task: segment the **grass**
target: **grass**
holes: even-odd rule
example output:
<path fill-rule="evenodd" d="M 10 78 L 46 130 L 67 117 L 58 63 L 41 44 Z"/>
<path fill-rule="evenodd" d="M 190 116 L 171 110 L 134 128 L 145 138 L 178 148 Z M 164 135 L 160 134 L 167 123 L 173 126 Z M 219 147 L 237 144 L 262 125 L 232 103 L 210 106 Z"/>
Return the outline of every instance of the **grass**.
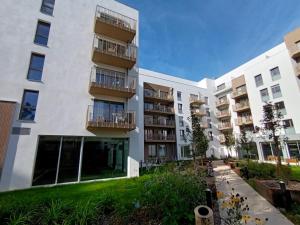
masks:
<path fill-rule="evenodd" d="M 300 166 L 291 166 L 291 180 L 300 181 Z"/>

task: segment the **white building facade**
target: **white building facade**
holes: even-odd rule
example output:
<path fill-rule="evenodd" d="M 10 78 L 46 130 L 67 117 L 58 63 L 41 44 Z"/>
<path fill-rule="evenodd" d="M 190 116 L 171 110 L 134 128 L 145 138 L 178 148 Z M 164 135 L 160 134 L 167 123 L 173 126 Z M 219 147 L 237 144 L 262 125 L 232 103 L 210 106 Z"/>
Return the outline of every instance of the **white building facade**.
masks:
<path fill-rule="evenodd" d="M 96 0 L 85 2 L 79 2 L 46 0 L 19 2 L 4 0 L 0 9 L 1 20 L 0 53 L 1 72 L 0 77 L 0 191 L 29 188 L 33 186 L 64 184 L 119 177 L 130 177 L 139 176 L 139 167 L 145 163 L 186 159 L 190 158 L 188 141 L 183 138 L 191 124 L 189 119 L 193 112 L 200 117 L 209 141 L 207 155 L 219 158 L 238 155 L 237 150 L 225 148 L 224 139 L 226 134 L 238 135 L 241 129 L 251 130 L 256 126 L 260 126 L 264 101 L 271 101 L 280 105 L 284 115 L 285 125 L 284 133 L 287 138 L 282 144 L 283 157 L 288 160 L 300 157 L 300 107 L 297 101 L 300 97 L 299 65 L 300 47 L 300 31 L 296 30 L 285 37 L 286 41 L 243 65 L 216 79 L 205 79 L 197 82 L 138 68 L 139 24 L 139 12 L 114 0 Z M 271 142 L 254 135 L 257 151 L 257 159 L 264 161 L 271 160 L 274 154 Z"/>

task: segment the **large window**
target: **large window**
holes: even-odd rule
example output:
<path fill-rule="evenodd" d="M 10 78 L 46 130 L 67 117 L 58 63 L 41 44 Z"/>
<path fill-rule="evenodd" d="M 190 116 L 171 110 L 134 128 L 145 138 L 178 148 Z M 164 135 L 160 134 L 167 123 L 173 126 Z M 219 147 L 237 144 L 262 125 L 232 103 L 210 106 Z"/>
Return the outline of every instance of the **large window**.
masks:
<path fill-rule="evenodd" d="M 35 118 L 36 109 L 37 105 L 38 97 L 39 92 L 37 91 L 29 90 L 25 90 L 23 96 L 19 118 L 21 120 L 26 120 L 33 121 Z"/>
<path fill-rule="evenodd" d="M 255 75 L 255 79 L 256 87 L 262 86 L 263 84 L 263 79 L 261 74 L 260 74 L 256 76 Z"/>
<path fill-rule="evenodd" d="M 114 121 L 120 114 L 120 117 L 122 117 L 122 113 L 124 113 L 124 103 L 115 102 L 111 102 L 99 100 L 95 100 L 94 102 L 93 115 L 93 119 L 98 121 L 109 122 L 114 122 Z"/>
<path fill-rule="evenodd" d="M 49 33 L 50 29 L 50 24 L 45 22 L 39 21 L 38 22 L 35 36 L 34 43 L 42 45 L 47 46 L 48 42 Z"/>
<path fill-rule="evenodd" d="M 185 126 L 184 125 L 183 117 L 181 116 L 177 117 L 179 118 L 179 126 L 181 127 Z"/>
<path fill-rule="evenodd" d="M 39 185 L 72 182 L 76 182 L 80 180 L 90 180 L 115 177 L 126 176 L 127 174 L 127 161 L 129 149 L 128 139 L 124 138 L 117 139 L 93 137 L 85 137 L 82 144 L 82 137 L 71 137 L 49 136 L 40 136 L 35 164 L 34 173 L 32 182 L 32 186 Z M 82 155 L 82 161 L 80 165 L 80 155 Z"/>
<path fill-rule="evenodd" d="M 275 85 L 271 87 L 272 90 L 273 98 L 277 98 L 282 97 L 281 89 L 280 88 L 279 84 Z"/>
<path fill-rule="evenodd" d="M 269 97 L 268 89 L 267 88 L 265 89 L 260 90 L 261 99 L 264 103 L 265 102 L 269 101 L 270 98 Z"/>
<path fill-rule="evenodd" d="M 286 115 L 287 114 L 284 102 L 283 101 L 275 103 L 275 106 L 279 113 L 280 111 L 281 115 Z"/>
<path fill-rule="evenodd" d="M 182 93 L 179 91 L 177 91 L 177 99 L 178 101 L 182 101 Z"/>
<path fill-rule="evenodd" d="M 44 55 L 36 54 L 37 53 L 32 53 L 30 61 L 29 69 L 28 71 L 27 78 L 28 80 L 37 81 L 41 81 L 43 69 L 45 57 Z"/>
<path fill-rule="evenodd" d="M 275 81 L 281 78 L 280 71 L 279 72 L 279 67 L 276 67 L 270 70 L 272 80 Z"/>
<path fill-rule="evenodd" d="M 188 145 L 185 145 L 181 146 L 181 157 L 186 158 L 188 158 L 192 156 L 190 146 Z"/>
<path fill-rule="evenodd" d="M 49 15 L 53 15 L 54 5 L 55 4 L 55 0 L 42 0 L 41 12 Z"/>
<path fill-rule="evenodd" d="M 287 143 L 288 151 L 289 149 L 290 158 L 295 158 L 300 159 L 299 145 L 300 143 L 294 142 L 290 142 L 292 143 Z"/>

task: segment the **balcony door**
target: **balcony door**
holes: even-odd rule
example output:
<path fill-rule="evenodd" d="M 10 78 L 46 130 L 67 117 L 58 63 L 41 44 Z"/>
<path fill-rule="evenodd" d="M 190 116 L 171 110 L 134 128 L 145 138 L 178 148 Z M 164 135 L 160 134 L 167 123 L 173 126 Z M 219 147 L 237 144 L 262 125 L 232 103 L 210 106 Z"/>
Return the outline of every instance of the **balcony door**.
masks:
<path fill-rule="evenodd" d="M 102 69 L 97 69 L 96 72 L 96 83 L 105 85 L 105 86 L 118 88 L 125 87 L 125 74 L 123 73 L 118 72 L 110 70 Z"/>
<path fill-rule="evenodd" d="M 114 119 L 118 116 L 122 116 L 123 113 L 124 115 L 124 103 L 115 102 L 111 102 L 99 100 L 94 100 L 94 109 L 93 111 L 94 119 L 100 119 L 106 122 L 114 122 Z"/>

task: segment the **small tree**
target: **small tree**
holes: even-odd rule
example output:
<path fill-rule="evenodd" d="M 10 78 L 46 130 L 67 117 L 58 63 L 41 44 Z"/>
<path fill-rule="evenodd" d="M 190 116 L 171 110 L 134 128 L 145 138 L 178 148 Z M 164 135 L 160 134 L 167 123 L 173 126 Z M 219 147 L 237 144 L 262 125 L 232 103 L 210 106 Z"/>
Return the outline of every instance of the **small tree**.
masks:
<path fill-rule="evenodd" d="M 249 131 L 248 134 L 244 126 L 242 126 L 240 130 L 240 134 L 237 140 L 238 146 L 240 150 L 245 150 L 246 152 L 247 157 L 247 161 L 249 164 L 250 154 L 248 154 L 252 151 L 253 145 L 252 147 L 253 140 L 252 136 L 251 136 Z"/>
<path fill-rule="evenodd" d="M 197 116 L 193 114 L 192 115 L 189 119 L 191 122 L 192 127 L 191 131 L 187 126 L 186 131 L 186 133 L 185 140 L 190 142 L 192 147 L 191 152 L 192 150 L 192 156 L 196 167 L 196 158 L 200 156 L 201 158 L 202 166 L 203 164 L 203 162 L 202 157 L 205 155 L 209 145 L 209 142 L 204 132 L 204 130 L 201 125 L 201 119 Z"/>
<path fill-rule="evenodd" d="M 262 125 L 261 129 L 257 126 L 256 131 L 260 131 L 260 132 L 268 137 L 268 139 L 274 142 L 275 150 L 274 148 L 275 155 L 277 159 L 277 167 L 276 171 L 278 176 L 280 173 L 281 161 L 280 150 L 281 152 L 280 135 L 281 131 L 283 127 L 283 120 L 282 122 L 283 117 L 276 104 L 272 104 L 271 102 L 267 103 L 263 106 L 263 120 L 261 121 Z"/>
<path fill-rule="evenodd" d="M 232 148 L 235 146 L 236 142 L 233 134 L 229 133 L 227 133 L 223 136 L 225 136 L 225 143 L 224 143 L 227 148 L 231 154 L 232 157 Z"/>

